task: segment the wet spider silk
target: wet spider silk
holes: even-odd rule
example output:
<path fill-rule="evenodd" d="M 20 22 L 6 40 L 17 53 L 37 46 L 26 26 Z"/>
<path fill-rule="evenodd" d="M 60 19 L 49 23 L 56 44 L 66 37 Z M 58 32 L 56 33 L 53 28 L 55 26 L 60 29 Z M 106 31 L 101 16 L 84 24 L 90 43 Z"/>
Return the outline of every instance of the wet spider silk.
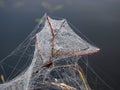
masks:
<path fill-rule="evenodd" d="M 77 62 L 81 62 L 83 58 L 82 57 L 93 54 L 97 53 L 100 49 L 91 44 L 84 39 L 75 32 L 74 31 L 68 23 L 66 19 L 57 20 L 51 18 L 45 14 L 42 18 L 38 25 L 37 25 L 33 31 L 19 46 L 4 59 L 0 61 L 0 64 L 6 81 L 4 84 L 0 84 L 0 90 L 34 90 L 38 89 L 43 90 L 49 89 L 48 90 L 89 90 L 91 89 L 87 80 L 87 76 L 83 73 L 84 71 L 81 67 L 81 65 Z M 3 68 L 6 67 L 6 66 L 10 68 L 10 72 L 12 72 L 8 75 L 6 75 L 6 71 L 8 71 Z M 22 62 L 26 63 L 25 64 L 20 70 L 16 69 L 21 66 L 21 62 Z M 16 63 L 11 63 L 11 65 L 8 63 L 13 61 L 11 60 L 16 60 Z M 84 60 L 83 63 L 84 65 L 88 65 L 87 64 Z"/>

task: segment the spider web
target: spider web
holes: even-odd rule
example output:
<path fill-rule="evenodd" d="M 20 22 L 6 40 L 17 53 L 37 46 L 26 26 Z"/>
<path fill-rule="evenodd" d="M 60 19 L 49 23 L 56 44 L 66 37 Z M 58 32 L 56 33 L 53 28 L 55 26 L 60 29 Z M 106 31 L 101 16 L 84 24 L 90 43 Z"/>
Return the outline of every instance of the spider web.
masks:
<path fill-rule="evenodd" d="M 83 74 L 84 70 L 83 70 L 78 62 L 82 61 L 82 57 L 93 54 L 99 51 L 99 48 L 96 47 L 92 45 L 83 39 L 73 31 L 73 30 L 68 24 L 66 19 L 59 20 L 51 19 L 48 15 L 44 15 L 39 23 L 35 28 L 31 34 L 12 52 L 7 57 L 0 61 L 1 71 L 4 75 L 6 81 L 2 84 L 0 84 L 0 90 L 90 90 L 90 88 L 88 84 L 86 75 Z M 87 68 L 88 66 L 87 62 L 83 61 L 83 63 Z"/>

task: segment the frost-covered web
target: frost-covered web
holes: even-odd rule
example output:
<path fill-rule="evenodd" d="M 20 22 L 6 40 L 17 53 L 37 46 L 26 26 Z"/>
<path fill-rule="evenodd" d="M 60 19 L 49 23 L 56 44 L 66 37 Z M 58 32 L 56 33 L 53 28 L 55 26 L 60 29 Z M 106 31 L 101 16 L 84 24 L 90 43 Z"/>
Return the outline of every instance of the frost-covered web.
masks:
<path fill-rule="evenodd" d="M 90 90 L 90 88 L 87 77 L 87 73 L 84 74 L 84 71 L 82 67 L 79 62 L 82 62 L 88 69 L 88 63 L 83 60 L 83 57 L 88 55 L 93 54 L 99 51 L 99 48 L 96 47 L 87 42 L 74 32 L 74 30 L 70 27 L 68 23 L 65 19 L 59 20 L 52 19 L 46 15 L 44 15 L 40 22 L 35 28 L 31 34 L 16 48 L 13 52 L 4 59 L 0 61 L 1 72 L 3 75 L 1 76 L 2 78 L 3 84 L 0 84 L 0 90 Z M 95 75 L 97 75 L 96 72 Z M 91 70 L 93 73 L 92 69 Z"/>

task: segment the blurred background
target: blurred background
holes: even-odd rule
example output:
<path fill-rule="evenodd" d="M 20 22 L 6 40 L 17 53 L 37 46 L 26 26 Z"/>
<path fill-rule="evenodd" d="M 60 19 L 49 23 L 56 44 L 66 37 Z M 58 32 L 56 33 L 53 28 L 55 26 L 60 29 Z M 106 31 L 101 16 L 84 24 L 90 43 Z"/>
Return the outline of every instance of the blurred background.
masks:
<path fill-rule="evenodd" d="M 103 79 L 114 89 L 112 90 L 120 90 L 120 61 L 120 32 L 120 0 L 0 0 L 0 60 L 7 56 L 10 52 L 16 48 L 29 34 L 40 20 L 40 19 L 46 12 L 49 15 L 54 17 L 54 16 L 58 17 L 65 18 L 76 27 L 97 46 L 102 50 L 97 54 L 88 57 L 89 63 L 92 67 L 99 75 Z"/>

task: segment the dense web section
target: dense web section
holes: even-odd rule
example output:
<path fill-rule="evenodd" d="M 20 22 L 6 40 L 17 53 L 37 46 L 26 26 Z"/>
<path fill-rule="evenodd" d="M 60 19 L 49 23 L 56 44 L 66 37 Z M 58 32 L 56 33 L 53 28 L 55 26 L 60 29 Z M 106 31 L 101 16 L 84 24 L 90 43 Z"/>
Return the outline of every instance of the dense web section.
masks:
<path fill-rule="evenodd" d="M 38 24 L 30 35 L 12 52 L 7 57 L 0 61 L 1 73 L 4 75 L 1 75 L 1 79 L 3 84 L 0 84 L 0 90 L 91 90 L 93 87 L 90 88 L 88 78 L 88 73 L 86 73 L 88 69 L 97 76 L 97 75 L 93 70 L 88 64 L 87 58 L 82 58 L 87 56 L 88 55 L 94 54 L 100 50 L 96 47 L 92 45 L 75 33 L 66 20 L 66 19 L 57 20 L 53 19 L 46 15 L 44 15 Z M 101 81 L 107 85 L 99 76 L 98 77 Z"/>

